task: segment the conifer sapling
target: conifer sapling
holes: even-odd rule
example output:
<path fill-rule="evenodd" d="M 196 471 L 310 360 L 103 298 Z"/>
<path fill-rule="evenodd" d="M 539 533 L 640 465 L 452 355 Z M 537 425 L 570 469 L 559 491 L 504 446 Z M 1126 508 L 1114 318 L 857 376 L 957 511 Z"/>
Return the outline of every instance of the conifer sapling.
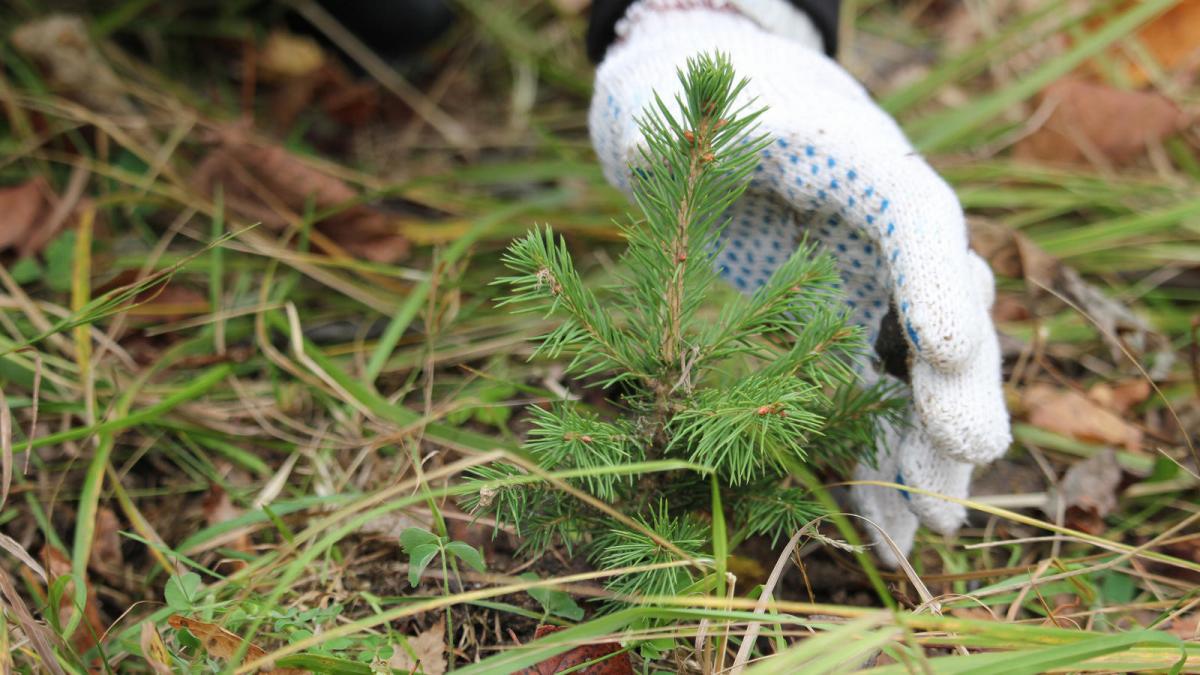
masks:
<path fill-rule="evenodd" d="M 760 153 L 771 140 L 755 131 L 760 111 L 734 105 L 746 82 L 737 80 L 728 60 L 720 54 L 696 56 L 679 74 L 684 93 L 670 104 L 658 97 L 638 123 L 647 142 L 632 174 L 633 198 L 643 217 L 621 227 L 628 244 L 615 288 L 591 289 L 577 272 L 565 241 L 544 227 L 511 244 L 503 260 L 513 274 L 496 281 L 510 289 L 502 304 L 555 318 L 558 326 L 539 339 L 534 358 L 569 358 L 567 374 L 603 387 L 611 403 L 601 412 L 575 400 L 529 409 L 532 426 L 524 448 L 544 471 L 580 470 L 568 482 L 628 517 L 624 523 L 545 482 L 511 481 L 527 472 L 514 463 L 498 463 L 475 470 L 478 489 L 467 505 L 514 529 L 528 552 L 556 545 L 585 552 L 596 566 L 606 569 L 712 559 L 714 534 L 705 513 L 721 507 L 731 547 L 749 536 L 787 537 L 822 512 L 804 489 L 789 482 L 789 467 L 870 460 L 878 423 L 896 412 L 882 389 L 858 389 L 854 364 L 865 352 L 864 336 L 850 323 L 838 293 L 839 280 L 832 259 L 803 243 L 766 283 L 748 296 L 736 296 L 720 284 L 714 265 L 726 209 L 743 193 Z M 620 594 L 671 595 L 702 589 L 706 568 L 694 564 L 627 573 L 613 578 L 607 587 Z M 686 460 L 695 470 L 635 475 L 619 469 L 634 463 L 671 458 Z M 716 500 L 708 476 L 717 476 Z"/>

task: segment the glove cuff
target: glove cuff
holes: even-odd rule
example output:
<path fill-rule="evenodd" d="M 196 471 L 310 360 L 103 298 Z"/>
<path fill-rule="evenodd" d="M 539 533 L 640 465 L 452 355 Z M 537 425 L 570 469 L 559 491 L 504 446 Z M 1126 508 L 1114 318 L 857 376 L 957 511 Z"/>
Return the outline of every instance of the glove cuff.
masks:
<path fill-rule="evenodd" d="M 640 0 L 634 4 L 616 24 L 615 29 L 617 42 L 625 40 L 635 32 L 636 27 L 650 17 L 667 12 L 692 11 L 698 10 L 736 15 L 748 19 L 762 30 L 823 52 L 825 47 L 821 34 L 808 15 L 785 0 Z"/>

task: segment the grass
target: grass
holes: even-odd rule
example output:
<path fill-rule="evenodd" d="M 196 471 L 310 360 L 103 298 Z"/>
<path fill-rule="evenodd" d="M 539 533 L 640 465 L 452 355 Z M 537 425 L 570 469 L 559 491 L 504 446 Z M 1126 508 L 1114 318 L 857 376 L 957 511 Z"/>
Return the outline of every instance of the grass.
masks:
<path fill-rule="evenodd" d="M 43 176 L 63 195 L 72 179 L 86 181 L 70 232 L 42 253 L 39 269 L 21 271 L 9 256 L 0 278 L 0 450 L 7 500 L 0 504 L 0 592 L 4 599 L 0 658 L 19 672 L 152 671 L 155 657 L 180 670 L 249 672 L 266 662 L 330 673 L 370 672 L 370 659 L 412 647 L 418 635 L 449 615 L 448 660 L 462 672 L 510 672 L 579 646 L 617 640 L 628 646 L 639 669 L 717 672 L 731 668 L 748 625 L 761 625 L 749 672 L 891 672 L 1200 671 L 1196 479 L 1187 466 L 1195 410 L 1194 319 L 1200 297 L 1190 279 L 1200 258 L 1197 137 L 1187 131 L 1162 148 L 1165 161 L 1108 171 L 1019 163 L 1005 145 L 1033 111 L 1031 100 L 1045 85 L 1114 49 L 1140 54 L 1133 31 L 1174 2 L 1096 3 L 1097 20 L 1052 0 L 1027 15 L 990 17 L 997 27 L 960 53 L 943 53 L 927 16 L 880 2 L 852 2 L 860 31 L 936 54 L 908 84 L 874 83 L 875 92 L 957 189 L 970 215 L 1018 232 L 1132 309 L 1165 339 L 1154 348 L 1176 358 L 1155 380 L 1160 390 L 1127 414 L 1148 432 L 1144 447 L 1118 452 L 1128 485 L 1099 535 L 1031 509 L 1064 471 L 1102 448 L 1018 421 L 1015 447 L 1004 464 L 1040 477 L 1035 487 L 966 502 L 978 516 L 954 541 L 923 533 L 910 569 L 890 574 L 829 542 L 857 539 L 846 518 L 806 531 L 790 561 L 774 549 L 736 549 L 728 560 L 676 562 L 712 566 L 707 594 L 684 598 L 626 598 L 629 608 L 597 615 L 603 577 L 550 550 L 527 571 L 504 534 L 496 539 L 455 507 L 464 470 L 500 458 L 520 464 L 521 406 L 558 397 L 556 364 L 525 361 L 544 322 L 493 307 L 499 251 L 535 223 L 550 222 L 568 236 L 589 282 L 612 279 L 617 219 L 629 206 L 602 179 L 585 137 L 590 71 L 579 49 L 582 17 L 532 0 L 467 1 L 455 31 L 404 72 L 470 140 L 456 146 L 419 119 L 379 112 L 400 145 L 357 154 L 322 131 L 322 113 L 308 110 L 276 135 L 308 163 L 332 172 L 380 205 L 416 249 L 402 264 L 374 263 L 346 255 L 319 225 L 329 212 L 294 204 L 282 230 L 257 225 L 230 207 L 230 195 L 199 193 L 189 181 L 214 132 L 247 113 L 269 128 L 269 85 L 243 96 L 240 44 L 263 37 L 284 10 L 203 11 L 198 4 L 131 1 L 108 5 L 90 15 L 90 31 L 124 46 L 104 52 L 146 124 L 143 130 L 62 97 L 7 41 L 0 43 L 0 186 Z M 1023 340 L 1013 392 L 1037 380 L 1082 388 L 1143 377 L 1125 354 L 1114 353 L 1092 320 L 1064 303 L 1032 298 L 1024 278 L 1000 278 L 1000 293 L 1034 309 L 1033 318 L 1006 318 L 1002 331 Z M 489 572 L 433 567 L 413 589 L 398 544 L 371 532 L 418 525 L 489 549 Z M 173 613 L 223 627 L 249 642 L 228 643 L 251 659 L 234 666 L 167 625 Z M 525 593 L 531 588 L 561 588 L 590 611 L 580 622 L 552 615 Z M 767 575 L 726 576 L 748 557 L 767 570 L 779 563 L 782 582 L 770 589 Z M 0 14 L 10 27 L 38 13 L 36 3 L 18 1 Z M 1027 54 L 1057 35 L 1075 36 L 1069 47 Z M 637 472 L 689 470 L 677 462 L 630 467 Z M 570 626 L 533 641 L 539 620 Z M 522 477 L 568 487 L 565 473 Z M 504 384 L 496 401 L 483 384 Z M 189 592 L 163 596 L 169 582 Z"/>

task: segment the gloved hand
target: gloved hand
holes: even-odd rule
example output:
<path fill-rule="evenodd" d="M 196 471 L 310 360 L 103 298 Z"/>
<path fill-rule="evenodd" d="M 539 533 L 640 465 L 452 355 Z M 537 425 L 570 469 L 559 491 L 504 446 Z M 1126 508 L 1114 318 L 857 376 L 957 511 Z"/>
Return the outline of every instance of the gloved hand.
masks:
<path fill-rule="evenodd" d="M 887 430 L 879 440 L 877 467 L 859 466 L 855 478 L 899 483 L 959 498 L 967 497 L 973 465 L 987 463 L 1001 455 L 1010 443 L 1009 421 L 1002 394 L 999 347 L 989 314 L 994 284 L 986 263 L 969 251 L 963 211 L 952 190 L 913 149 L 893 120 L 875 105 L 854 78 L 822 53 L 820 38 L 806 17 L 782 0 L 759 0 L 755 21 L 735 8 L 752 3 L 723 0 L 641 0 L 617 26 L 617 38 L 597 70 L 588 126 L 607 178 L 629 194 L 631 166 L 640 161 L 641 135 L 636 122 L 657 92 L 667 102 L 680 90 L 676 69 L 702 50 L 727 53 L 738 76 L 750 79 L 739 103 L 766 106 L 760 128 L 775 140 L 762 155 L 745 196 L 731 208 L 718 263 L 725 279 L 749 294 L 789 257 L 803 233 L 836 256 L 852 318 L 875 340 L 883 317 L 893 302 L 910 353 L 911 403 L 907 426 Z M 871 486 L 854 486 L 851 495 L 860 514 L 881 526 L 907 556 L 919 521 L 942 533 L 955 532 L 965 517 L 965 508 L 942 499 Z M 884 564 L 898 564 L 889 546 L 874 547 Z M 862 373 L 868 383 L 882 376 L 875 365 Z M 883 537 L 868 527 L 877 545 Z"/>

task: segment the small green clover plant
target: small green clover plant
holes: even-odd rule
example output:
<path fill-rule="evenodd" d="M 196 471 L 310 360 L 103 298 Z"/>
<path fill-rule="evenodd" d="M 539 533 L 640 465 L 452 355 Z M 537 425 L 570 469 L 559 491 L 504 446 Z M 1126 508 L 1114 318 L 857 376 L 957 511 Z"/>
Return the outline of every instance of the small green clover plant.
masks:
<path fill-rule="evenodd" d="M 584 611 L 568 593 L 553 588 L 543 587 L 528 588 L 527 593 L 543 607 L 544 616 L 555 616 L 574 621 L 582 620 L 584 616 Z M 520 575 L 520 578 L 531 581 L 536 581 L 540 578 L 534 573 L 530 572 Z"/>
<path fill-rule="evenodd" d="M 439 536 L 421 528 L 408 528 L 400 535 L 400 542 L 403 549 L 409 556 L 409 583 L 415 587 L 420 583 L 421 576 L 433 560 L 440 555 L 445 563 L 451 557 L 464 563 L 476 571 L 482 573 L 487 569 L 481 553 L 475 548 L 466 543 Z"/>

